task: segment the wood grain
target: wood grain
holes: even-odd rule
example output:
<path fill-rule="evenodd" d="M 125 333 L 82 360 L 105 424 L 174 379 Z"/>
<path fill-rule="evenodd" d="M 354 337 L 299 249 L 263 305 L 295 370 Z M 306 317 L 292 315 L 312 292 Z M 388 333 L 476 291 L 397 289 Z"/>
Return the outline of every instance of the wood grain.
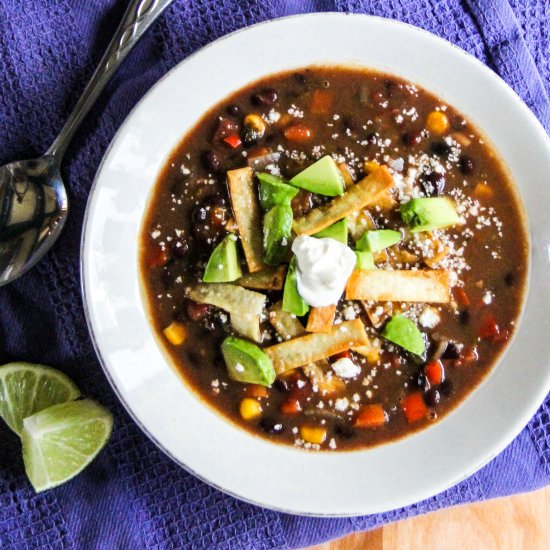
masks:
<path fill-rule="evenodd" d="M 416 550 L 420 549 L 455 550 L 514 550 L 518 549 L 543 550 L 550 548 L 550 486 L 537 492 L 452 508 L 396 523 L 371 532 L 355 534 L 311 548 L 314 550 Z"/>

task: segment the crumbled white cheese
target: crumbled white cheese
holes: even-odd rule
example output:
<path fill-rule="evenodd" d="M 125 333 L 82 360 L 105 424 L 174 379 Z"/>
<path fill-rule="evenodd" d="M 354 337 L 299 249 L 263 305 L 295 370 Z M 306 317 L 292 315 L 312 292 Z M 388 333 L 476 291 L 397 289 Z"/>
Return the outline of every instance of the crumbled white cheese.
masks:
<path fill-rule="evenodd" d="M 332 369 L 339 377 L 344 378 L 353 378 L 359 375 L 361 370 L 360 366 L 356 365 L 353 361 L 346 357 L 339 359 L 332 364 Z"/>
<path fill-rule="evenodd" d="M 431 307 L 426 307 L 422 313 L 419 318 L 419 322 L 423 327 L 428 328 L 434 328 L 440 321 L 440 317 L 437 310 Z"/>
<path fill-rule="evenodd" d="M 347 398 L 338 398 L 335 400 L 334 407 L 335 409 L 341 412 L 346 411 L 349 405 L 349 402 Z"/>
<path fill-rule="evenodd" d="M 483 303 L 487 305 L 491 304 L 492 303 L 492 299 L 493 297 L 491 292 L 489 291 L 487 291 L 483 294 L 482 299 Z"/>

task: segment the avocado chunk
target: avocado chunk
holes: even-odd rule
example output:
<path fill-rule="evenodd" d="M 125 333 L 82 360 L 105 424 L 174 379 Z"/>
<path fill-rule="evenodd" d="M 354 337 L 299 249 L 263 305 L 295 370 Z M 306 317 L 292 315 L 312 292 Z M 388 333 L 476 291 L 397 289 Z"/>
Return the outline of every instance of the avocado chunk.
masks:
<path fill-rule="evenodd" d="M 336 240 L 340 242 L 345 245 L 349 244 L 348 243 L 348 222 L 346 218 L 345 218 L 311 236 L 318 238 L 331 238 Z"/>
<path fill-rule="evenodd" d="M 290 184 L 314 193 L 329 196 L 334 196 L 343 195 L 344 191 L 344 181 L 336 163 L 331 156 L 327 155 L 316 162 L 298 174 L 290 180 Z"/>
<path fill-rule="evenodd" d="M 386 339 L 414 354 L 420 356 L 425 352 L 425 342 L 421 332 L 413 321 L 401 315 L 397 315 L 392 317 L 384 327 L 382 334 Z"/>
<path fill-rule="evenodd" d="M 223 341 L 221 348 L 229 377 L 233 380 L 240 382 L 258 384 L 265 386 L 271 386 L 275 379 L 276 375 L 272 362 L 268 355 L 260 348 L 256 345 L 248 341 L 236 337 L 230 336 Z"/>
<path fill-rule="evenodd" d="M 229 233 L 216 247 L 212 253 L 207 263 L 203 277 L 203 281 L 208 283 L 231 282 L 240 278 L 242 274 L 236 245 L 237 237 Z"/>
<path fill-rule="evenodd" d="M 309 306 L 303 299 L 298 292 L 296 274 L 296 259 L 294 256 L 289 265 L 284 285 L 282 309 L 286 312 L 291 313 L 297 316 L 304 316 L 309 310 Z"/>
<path fill-rule="evenodd" d="M 277 205 L 290 205 L 291 201 L 297 194 L 299 190 L 285 182 L 282 178 L 274 176 L 268 173 L 258 173 L 257 175 L 259 182 L 259 195 L 260 203 L 264 211 L 267 211 Z"/>
<path fill-rule="evenodd" d="M 264 236 L 263 241 L 264 253 L 263 258 L 265 263 L 269 265 L 275 266 L 279 265 L 286 256 L 291 243 L 291 237 L 293 217 L 291 206 L 276 205 L 264 216 L 263 223 Z"/>
<path fill-rule="evenodd" d="M 357 259 L 355 269 L 358 270 L 371 270 L 376 269 L 372 252 L 368 251 L 356 250 L 355 252 Z"/>
<path fill-rule="evenodd" d="M 429 231 L 454 225 L 461 223 L 461 220 L 456 210 L 454 202 L 447 197 L 434 197 L 430 198 L 416 198 L 400 206 L 401 216 L 404 222 L 407 223 L 412 233 L 425 231 Z"/>
<path fill-rule="evenodd" d="M 382 229 L 380 230 L 369 230 L 356 242 L 356 249 L 373 252 L 377 252 L 399 243 L 402 237 L 401 233 L 398 231 L 386 229 Z"/>

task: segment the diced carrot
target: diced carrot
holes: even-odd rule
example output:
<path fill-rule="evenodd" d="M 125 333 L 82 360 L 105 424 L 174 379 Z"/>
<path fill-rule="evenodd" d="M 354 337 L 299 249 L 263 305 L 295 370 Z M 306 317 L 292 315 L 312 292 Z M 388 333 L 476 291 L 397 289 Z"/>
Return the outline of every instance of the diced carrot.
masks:
<path fill-rule="evenodd" d="M 333 362 L 343 358 L 352 359 L 352 356 L 350 351 L 349 350 L 345 350 L 330 357 L 330 358 Z"/>
<path fill-rule="evenodd" d="M 439 360 L 432 360 L 426 364 L 425 369 L 425 373 L 428 380 L 432 385 L 438 385 L 442 383 L 444 379 L 444 368 L 442 362 Z"/>
<path fill-rule="evenodd" d="M 333 92 L 328 90 L 320 89 L 315 89 L 312 95 L 310 106 L 310 114 L 327 114 L 330 110 L 332 105 L 333 99 Z"/>
<path fill-rule="evenodd" d="M 500 331 L 499 327 L 493 314 L 487 312 L 484 317 L 480 328 L 478 332 L 478 336 L 483 339 L 492 339 L 499 335 Z"/>
<path fill-rule="evenodd" d="M 170 259 L 170 255 L 166 247 L 159 247 L 158 249 L 153 251 L 149 256 L 147 263 L 150 268 L 162 267 L 167 264 Z"/>
<path fill-rule="evenodd" d="M 405 416 L 408 422 L 411 423 L 424 419 L 428 415 L 428 410 L 421 392 L 415 392 L 404 398 L 401 405 Z"/>
<path fill-rule="evenodd" d="M 234 149 L 239 147 L 242 143 L 242 142 L 238 134 L 231 134 L 223 139 L 224 142 L 230 147 Z"/>
<path fill-rule="evenodd" d="M 458 303 L 463 306 L 469 306 L 470 304 L 470 300 L 463 288 L 459 287 L 455 287 L 454 290 L 454 294 Z"/>
<path fill-rule="evenodd" d="M 360 428 L 372 428 L 380 426 L 386 422 L 387 418 L 386 414 L 383 408 L 380 404 L 370 404 L 362 407 L 358 412 L 353 425 Z"/>
<path fill-rule="evenodd" d="M 249 150 L 248 149 L 247 159 L 252 159 L 258 157 L 264 156 L 272 152 L 272 149 L 271 149 L 267 147 L 256 147 Z"/>
<path fill-rule="evenodd" d="M 310 128 L 303 124 L 299 123 L 293 125 L 289 127 L 284 130 L 284 135 L 287 140 L 301 143 L 309 141 L 312 138 L 313 134 Z"/>
<path fill-rule="evenodd" d="M 282 402 L 280 407 L 280 411 L 284 414 L 292 415 L 298 413 L 302 410 L 301 405 L 299 401 L 295 399 L 289 398 Z"/>
<path fill-rule="evenodd" d="M 264 398 L 268 397 L 268 391 L 266 387 L 256 384 L 247 384 L 245 388 L 245 392 L 247 396 L 252 397 L 260 398 Z"/>

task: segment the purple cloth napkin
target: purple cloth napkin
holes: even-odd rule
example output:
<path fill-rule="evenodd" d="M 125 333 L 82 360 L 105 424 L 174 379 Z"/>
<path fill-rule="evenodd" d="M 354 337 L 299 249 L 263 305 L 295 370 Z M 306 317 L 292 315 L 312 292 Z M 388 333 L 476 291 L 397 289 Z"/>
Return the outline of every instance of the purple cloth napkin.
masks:
<path fill-rule="evenodd" d="M 363 0 L 176 0 L 130 55 L 82 127 L 69 150 L 64 165 L 64 178 L 70 193 L 71 215 L 60 241 L 37 267 L 15 283 L 0 289 L 0 362 L 24 360 L 54 365 L 69 374 L 86 394 L 98 399 L 113 411 L 116 425 L 110 443 L 91 466 L 71 483 L 37 496 L 24 477 L 19 440 L 2 424 L 0 428 L 0 548 L 82 549 L 177 548 L 284 548 L 305 546 L 447 506 L 532 490 L 550 483 L 550 397 L 515 441 L 487 466 L 458 485 L 424 502 L 383 514 L 343 519 L 311 519 L 280 514 L 242 503 L 197 480 L 162 454 L 141 432 L 118 403 L 97 362 L 85 325 L 79 285 L 79 243 L 84 209 L 92 180 L 109 142 L 132 107 L 163 73 L 194 51 L 222 35 L 255 22 L 307 11 L 344 11 L 368 13 L 401 20 L 436 33 L 476 56 L 508 82 L 535 113 L 546 130 L 550 130 L 549 84 L 550 80 L 550 5 L 547 0 Z M 124 9 L 125 0 L 5 0 L 0 3 L 0 163 L 42 153 L 52 141 L 95 66 Z"/>

